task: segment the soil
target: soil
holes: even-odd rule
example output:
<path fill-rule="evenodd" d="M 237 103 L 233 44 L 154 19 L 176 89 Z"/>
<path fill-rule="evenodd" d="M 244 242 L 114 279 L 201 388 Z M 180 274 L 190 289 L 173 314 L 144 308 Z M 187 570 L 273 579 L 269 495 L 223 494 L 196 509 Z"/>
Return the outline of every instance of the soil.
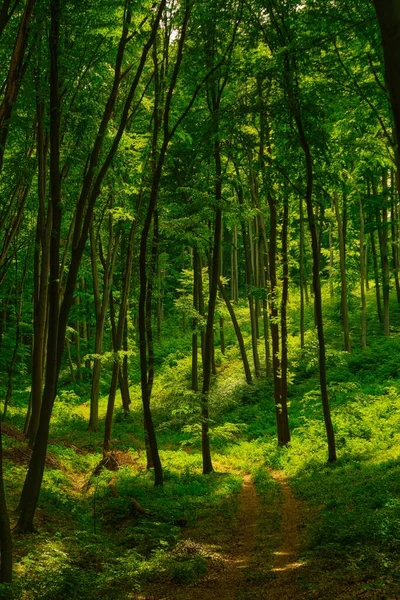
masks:
<path fill-rule="evenodd" d="M 284 476 L 276 471 L 270 473 L 280 486 L 282 496 L 279 541 L 276 547 L 277 535 L 265 536 L 264 540 L 260 539 L 260 519 L 263 508 L 250 475 L 244 475 L 243 487 L 239 495 L 237 511 L 231 519 L 228 514 L 214 515 L 212 523 L 200 522 L 191 530 L 185 533 L 185 537 L 216 554 L 210 564 L 207 574 L 194 583 L 183 585 L 171 584 L 167 586 L 156 586 L 145 595 L 140 596 L 139 600 L 254 600 L 260 598 L 267 600 L 290 600 L 300 597 L 294 573 L 302 566 L 299 556 L 301 545 L 300 528 L 301 530 L 302 513 L 299 502 L 294 496 Z M 272 518 L 276 517 L 276 513 L 271 513 Z"/>

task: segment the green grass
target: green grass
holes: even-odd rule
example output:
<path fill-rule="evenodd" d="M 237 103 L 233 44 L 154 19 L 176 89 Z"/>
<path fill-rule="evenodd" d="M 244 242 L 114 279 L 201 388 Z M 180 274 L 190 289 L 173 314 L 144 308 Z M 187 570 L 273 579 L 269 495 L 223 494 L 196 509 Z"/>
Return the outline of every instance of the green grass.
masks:
<path fill-rule="evenodd" d="M 64 387 L 54 407 L 47 465 L 37 518 L 39 535 L 15 538 L 15 584 L 11 590 L 3 587 L 0 596 L 40 600 L 87 598 L 134 598 L 137 591 L 150 582 L 182 583 L 194 580 L 204 573 L 211 559 L 202 545 L 186 546 L 181 537 L 182 525 L 191 528 L 204 518 L 211 520 L 226 513 L 227 527 L 236 508 L 242 471 L 252 473 L 263 505 L 258 545 L 267 565 L 279 531 L 280 490 L 266 474 L 266 467 L 285 470 L 296 495 L 313 514 L 304 533 L 305 544 L 301 583 L 308 598 L 329 598 L 351 584 L 361 589 L 378 589 L 389 598 L 399 579 L 400 499 L 400 450 L 399 307 L 392 305 L 393 334 L 385 340 L 376 325 L 373 290 L 368 295 L 369 345 L 364 354 L 359 347 L 359 318 L 356 309 L 351 314 L 353 354 L 343 353 L 336 301 L 324 297 L 329 389 L 339 457 L 337 464 L 328 465 L 319 389 L 316 338 L 311 307 L 307 307 L 306 349 L 300 352 L 297 328 L 298 299 L 291 297 L 289 320 L 293 336 L 289 339 L 290 377 L 289 393 L 292 440 L 287 448 L 277 448 L 272 382 L 262 379 L 249 387 L 244 381 L 242 365 L 231 328 L 226 325 L 228 346 L 225 357 L 216 349 L 218 372 L 210 394 L 211 440 L 216 473 L 207 477 L 201 476 L 199 397 L 190 391 L 190 332 L 183 336 L 175 323 L 165 323 L 162 342 L 157 348 L 157 370 L 152 403 L 165 477 L 164 489 L 154 489 L 151 472 L 146 471 L 136 356 L 131 358 L 132 388 L 132 412 L 125 418 L 118 396 L 113 427 L 113 447 L 121 464 L 120 470 L 93 476 L 93 471 L 101 459 L 102 425 L 98 433 L 87 432 L 89 405 L 84 383 L 78 388 Z M 26 468 L 26 446 L 22 439 L 4 435 L 7 494 L 11 511 L 16 507 Z M 23 426 L 28 393 L 26 389 L 14 395 L 7 422 L 20 430 Z M 250 342 L 246 305 L 236 308 L 250 356 Z M 148 512 L 144 516 L 132 510 L 132 497 Z M 103 423 L 107 400 L 106 394 L 100 401 L 100 416 Z M 315 572 L 325 572 L 324 582 L 316 582 Z"/>

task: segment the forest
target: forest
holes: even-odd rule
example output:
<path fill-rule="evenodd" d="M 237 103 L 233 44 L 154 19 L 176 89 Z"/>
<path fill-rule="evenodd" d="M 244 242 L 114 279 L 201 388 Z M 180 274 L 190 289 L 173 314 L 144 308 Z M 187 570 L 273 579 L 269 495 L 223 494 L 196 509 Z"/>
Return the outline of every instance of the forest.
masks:
<path fill-rule="evenodd" d="M 400 0 L 0 0 L 0 598 L 16 600 L 319 600 L 395 600 L 400 594 Z"/>

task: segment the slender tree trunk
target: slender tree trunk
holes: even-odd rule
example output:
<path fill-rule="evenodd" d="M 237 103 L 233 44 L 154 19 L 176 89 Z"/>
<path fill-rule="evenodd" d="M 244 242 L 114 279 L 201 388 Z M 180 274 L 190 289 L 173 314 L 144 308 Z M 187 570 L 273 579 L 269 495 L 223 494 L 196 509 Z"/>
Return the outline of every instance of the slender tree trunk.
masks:
<path fill-rule="evenodd" d="M 237 302 L 239 299 L 238 269 L 238 244 L 237 227 L 235 224 L 232 229 L 232 237 L 231 260 L 231 298 L 233 302 Z"/>
<path fill-rule="evenodd" d="M 380 288 L 380 282 L 378 261 L 376 249 L 375 234 L 374 230 L 371 230 L 370 232 L 371 250 L 373 262 L 374 275 L 376 298 L 377 310 L 379 322 L 383 324 L 383 317 L 381 297 Z"/>
<path fill-rule="evenodd" d="M 388 255 L 388 212 L 386 206 L 382 211 L 382 238 L 381 255 L 383 279 L 382 283 L 383 293 L 384 331 L 384 333 L 387 337 L 390 333 L 389 297 L 390 291 L 390 275 Z"/>
<path fill-rule="evenodd" d="M 2 425 L 1 421 L 0 422 L 0 583 L 12 583 L 13 548 L 10 524 L 7 506 L 4 486 L 3 467 Z"/>
<path fill-rule="evenodd" d="M 113 337 L 113 350 L 115 354 L 114 359 L 106 413 L 103 447 L 103 451 L 106 452 L 110 451 L 112 425 L 116 394 L 118 383 L 120 364 L 117 354 L 121 348 L 124 333 L 127 305 L 129 295 L 133 262 L 134 243 L 137 224 L 136 220 L 131 223 L 126 253 L 126 259 L 124 273 L 123 285 L 120 302 L 120 306 L 117 324 L 115 334 Z M 141 192 L 139 192 L 136 207 L 136 213 L 140 204 L 141 196 Z"/>
<path fill-rule="evenodd" d="M 44 469 L 48 440 L 50 419 L 55 396 L 58 372 L 58 332 L 60 304 L 60 286 L 59 282 L 61 221 L 61 186 L 60 163 L 60 114 L 61 110 L 59 90 L 60 86 L 58 64 L 60 32 L 60 0 L 52 0 L 50 7 L 51 21 L 49 44 L 50 48 L 50 194 L 53 214 L 50 247 L 50 278 L 48 294 L 49 308 L 49 327 L 47 345 L 47 355 L 46 378 L 43 395 L 40 421 L 32 454 L 19 505 L 20 516 L 15 530 L 24 533 L 34 531 L 33 520 L 39 496 Z"/>
<path fill-rule="evenodd" d="M 260 367 L 260 363 L 258 350 L 257 327 L 256 322 L 257 318 L 255 310 L 255 306 L 253 294 L 251 288 L 254 282 L 253 275 L 253 271 L 251 255 L 251 244 L 246 229 L 246 225 L 244 221 L 242 221 L 242 235 L 245 257 L 246 284 L 250 317 L 251 331 L 252 347 L 254 367 L 255 374 L 257 378 L 260 377 L 261 372 Z M 240 206 L 244 205 L 243 191 L 240 186 L 236 189 Z"/>
<path fill-rule="evenodd" d="M 56 259 L 53 247 L 59 254 L 59 224 L 57 220 L 61 221 L 61 215 L 56 217 L 53 210 L 53 219 L 51 243 L 50 283 L 49 288 L 49 333 L 47 342 L 48 358 L 39 427 L 20 501 L 21 514 L 16 529 L 21 532 L 33 531 L 33 518 L 35 513 L 43 477 L 51 416 L 64 347 L 66 330 L 73 299 L 78 274 L 96 201 L 101 191 L 102 184 L 116 153 L 130 114 L 131 105 L 146 62 L 148 53 L 153 44 L 165 6 L 165 0 L 160 0 L 148 37 L 143 47 L 135 75 L 124 103 L 122 115 L 112 144 L 102 164 L 98 164 L 108 124 L 112 116 L 121 80 L 122 63 L 128 36 L 129 14 L 124 21 L 115 64 L 113 84 L 103 114 L 92 150 L 76 207 L 74 223 L 74 231 L 70 263 L 62 303 L 60 308 L 60 291 L 57 285 L 60 279 L 59 264 L 57 274 L 53 273 Z M 59 0 L 53 0 L 51 7 L 52 14 L 51 43 L 50 51 L 51 65 L 50 147 L 50 175 L 52 192 L 51 196 L 53 204 L 59 211 L 61 194 L 55 192 L 59 191 L 61 179 L 58 168 L 58 177 L 55 173 L 55 165 L 59 166 L 59 153 L 54 148 L 56 140 L 59 148 L 59 133 L 55 134 L 55 130 L 59 127 L 59 98 L 57 109 L 54 98 L 54 89 L 58 87 L 58 76 Z M 57 77 L 54 78 L 54 63 L 56 63 Z M 57 35 L 52 34 L 58 28 Z M 53 42 L 57 36 L 57 45 Z M 57 78 L 57 86 L 53 85 Z M 58 127 L 54 125 L 58 119 Z M 58 312 L 58 320 L 54 320 Z"/>
<path fill-rule="evenodd" d="M 197 285 L 198 293 L 198 306 L 199 314 L 203 317 L 205 317 L 204 297 L 203 292 L 203 265 L 202 258 L 200 254 L 198 254 L 199 267 L 198 268 L 198 287 Z M 205 341 L 205 331 L 202 325 L 200 335 L 201 343 L 201 347 L 202 365 L 204 366 Z"/>
<path fill-rule="evenodd" d="M 11 57 L 10 65 L 6 81 L 4 97 L 0 107 L 0 171 L 2 169 L 4 154 L 8 136 L 10 122 L 14 105 L 16 101 L 26 67 L 24 61 L 28 40 L 28 36 L 33 9 L 35 4 L 35 0 L 26 0 L 25 6 L 23 11 L 18 30 L 15 43 Z"/>
<path fill-rule="evenodd" d="M 382 271 L 383 310 L 383 319 L 384 335 L 389 336 L 390 332 L 389 302 L 390 282 L 390 274 L 388 254 L 388 212 L 386 204 L 387 200 L 386 196 L 387 192 L 387 177 L 385 171 L 382 181 L 382 190 L 385 196 L 384 203 L 385 203 L 382 209 L 382 219 L 378 210 L 377 217 L 379 229 L 378 230 L 380 246 L 381 263 Z"/>
<path fill-rule="evenodd" d="M 193 392 L 198 392 L 198 334 L 197 330 L 198 324 L 198 320 L 195 316 L 192 321 L 192 387 Z M 195 246 L 193 249 L 193 308 L 197 313 L 199 310 L 198 284 L 199 280 L 199 263 L 198 250 Z"/>
<path fill-rule="evenodd" d="M 129 385 L 128 360 L 128 320 L 126 315 L 123 337 L 123 346 L 124 354 L 119 374 L 119 383 L 121 394 L 123 408 L 126 415 L 130 412 L 130 405 L 131 403 Z"/>
<path fill-rule="evenodd" d="M 334 260 L 334 252 L 333 243 L 332 226 L 330 222 L 329 227 L 329 293 L 331 300 L 333 297 L 334 293 L 333 282 Z"/>
<path fill-rule="evenodd" d="M 359 193 L 359 204 L 360 226 L 360 276 L 361 298 L 361 341 L 362 349 L 365 350 L 367 346 L 367 332 L 366 309 L 365 280 L 366 280 L 365 271 L 365 262 L 364 253 L 365 235 L 364 216 L 361 196 Z"/>
<path fill-rule="evenodd" d="M 119 243 L 119 231 L 114 237 L 114 229 L 112 216 L 110 212 L 108 227 L 108 244 L 106 256 L 103 260 L 103 283 L 102 294 L 100 298 L 98 270 L 97 269 L 97 244 L 92 221 L 90 229 L 91 261 L 96 321 L 95 338 L 95 346 L 94 350 L 95 356 L 93 363 L 89 427 L 89 431 L 97 431 L 99 419 L 98 413 L 100 388 L 101 360 L 100 356 L 103 351 L 104 332 L 107 314 L 110 298 L 110 292 L 113 280 L 116 259 Z M 110 206 L 112 208 L 112 199 Z"/>
<path fill-rule="evenodd" d="M 72 359 L 71 348 L 70 342 L 68 338 L 66 340 L 66 344 L 68 360 L 69 370 L 70 368 L 71 380 L 74 385 L 76 382 L 74 367 Z"/>
<path fill-rule="evenodd" d="M 288 226 L 289 216 L 288 198 L 285 196 L 284 201 L 282 231 L 282 267 L 283 277 L 282 281 L 281 316 L 281 403 L 283 434 L 287 444 L 290 440 L 290 433 L 288 417 L 287 398 L 287 392 L 288 384 L 287 380 L 288 362 L 288 345 L 287 322 L 287 308 L 289 288 L 289 274 L 288 251 Z"/>
<path fill-rule="evenodd" d="M 344 225 L 340 213 L 338 196 L 336 192 L 334 192 L 333 196 L 336 218 L 338 227 L 339 239 L 340 270 L 341 276 L 341 313 L 344 338 L 344 348 L 346 352 L 351 352 L 350 332 L 348 312 L 348 296 L 346 270 L 345 245 Z"/>
<path fill-rule="evenodd" d="M 147 302 L 148 284 L 146 259 L 148 236 L 154 212 L 158 189 L 159 179 L 161 176 L 161 169 L 155 173 L 153 180 L 153 199 L 150 200 L 140 243 L 140 255 L 139 259 L 140 271 L 139 319 L 139 339 L 140 359 L 141 381 L 142 401 L 144 413 L 144 426 L 146 438 L 146 446 L 148 449 L 148 455 L 151 455 L 151 463 L 154 467 L 155 486 L 163 485 L 163 473 L 159 455 L 156 436 L 150 407 L 151 389 L 151 384 L 149 380 L 149 363 L 152 359 L 148 355 L 148 346 L 149 320 L 152 314 L 148 314 L 149 307 Z"/>
<path fill-rule="evenodd" d="M 163 312 L 163 305 L 162 298 L 163 300 L 162 287 L 162 271 L 160 265 L 160 259 L 158 256 L 157 263 L 157 342 L 159 343 L 161 339 L 162 316 Z"/>
<path fill-rule="evenodd" d="M 219 321 L 220 346 L 221 353 L 224 355 L 225 353 L 225 345 L 224 324 L 224 319 L 220 314 Z M 219 266 L 219 271 L 221 277 L 223 274 L 223 253 L 222 242 L 220 247 Z M 223 238 L 223 234 L 221 234 L 222 239 Z"/>
<path fill-rule="evenodd" d="M 327 386 L 325 341 L 324 332 L 322 306 L 322 299 L 319 268 L 320 268 L 319 243 L 315 218 L 312 201 L 313 189 L 313 170 L 311 153 L 304 130 L 299 110 L 296 106 L 296 111 L 295 118 L 299 134 L 300 142 L 305 155 L 307 183 L 306 192 L 306 202 L 310 233 L 311 235 L 313 259 L 313 284 L 315 311 L 317 326 L 319 346 L 319 360 L 320 382 L 323 412 L 328 444 L 328 460 L 332 462 L 336 461 L 336 449 L 335 436 L 330 411 L 329 399 Z"/>
<path fill-rule="evenodd" d="M 305 296 L 304 292 L 307 288 L 307 284 L 305 280 L 304 273 L 304 218 L 303 199 L 301 196 L 299 203 L 300 209 L 300 277 L 300 346 L 302 350 L 304 348 L 305 340 Z"/>
<path fill-rule="evenodd" d="M 222 297 L 226 305 L 228 311 L 230 315 L 237 339 L 240 351 L 244 369 L 247 383 L 251 384 L 252 382 L 251 372 L 244 343 L 242 334 L 232 305 L 228 298 L 226 292 L 220 279 L 218 281 L 218 286 Z"/>
<path fill-rule="evenodd" d="M 4 421 L 6 417 L 8 407 L 12 397 L 13 385 L 13 380 L 14 370 L 18 355 L 18 351 L 20 343 L 20 332 L 23 304 L 23 293 L 25 280 L 27 272 L 27 256 L 20 283 L 18 286 L 17 279 L 18 271 L 16 262 L 15 300 L 15 317 L 16 321 L 15 338 L 15 342 L 13 352 L 7 368 L 7 373 L 8 377 L 6 393 L 4 403 L 4 408 L 1 420 Z"/>
<path fill-rule="evenodd" d="M 263 241 L 263 250 L 260 254 L 260 278 L 259 276 L 260 286 L 263 290 L 262 308 L 263 324 L 264 347 L 265 351 L 265 358 L 266 376 L 270 377 L 272 373 L 271 357 L 270 352 L 270 340 L 269 329 L 270 331 L 268 300 L 268 281 L 269 277 L 268 260 L 268 245 L 266 242 L 266 233 Z M 260 229 L 262 230 L 264 238 L 264 229 L 261 224 L 263 217 L 260 213 L 259 217 L 260 223 Z"/>
<path fill-rule="evenodd" d="M 79 313 L 80 315 L 80 307 L 81 301 L 79 294 L 75 298 L 75 303 L 77 310 L 78 318 L 76 319 L 75 326 L 76 359 L 76 363 L 78 380 L 82 382 L 82 371 L 81 348 L 81 331 Z M 81 289 L 80 288 L 78 283 L 77 290 Z"/>
<path fill-rule="evenodd" d="M 36 244 L 34 260 L 34 307 L 33 330 L 32 372 L 31 389 L 31 415 L 28 429 L 29 445 L 33 448 L 39 422 L 43 386 L 44 366 L 47 328 L 46 326 L 48 313 L 47 308 L 49 270 L 50 266 L 50 235 L 52 224 L 52 209 L 51 200 L 49 199 L 47 211 L 47 219 L 45 210 L 47 181 L 46 172 L 46 163 L 48 150 L 43 127 L 44 109 L 43 102 L 37 101 L 37 147 L 38 169 L 38 198 L 39 202 L 37 224 Z"/>
<path fill-rule="evenodd" d="M 280 445 L 284 445 L 288 443 L 289 426 L 286 422 L 287 418 L 287 410 L 283 410 L 282 383 L 282 379 L 279 336 L 277 286 L 277 214 L 275 200 L 269 190 L 267 194 L 270 213 L 269 259 L 270 285 L 270 296 L 269 300 L 270 310 L 270 323 L 272 343 L 274 388 L 275 411 L 276 417 L 278 441 Z"/>

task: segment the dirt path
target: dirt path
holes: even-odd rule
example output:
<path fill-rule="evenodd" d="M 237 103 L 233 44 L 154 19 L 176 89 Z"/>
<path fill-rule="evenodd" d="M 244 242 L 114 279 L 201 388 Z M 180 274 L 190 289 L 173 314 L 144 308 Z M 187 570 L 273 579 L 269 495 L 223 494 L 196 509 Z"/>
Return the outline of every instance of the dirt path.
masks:
<path fill-rule="evenodd" d="M 299 559 L 301 540 L 300 534 L 302 523 L 302 516 L 299 501 L 295 498 L 284 474 L 278 471 L 269 472 L 273 478 L 280 486 L 283 497 L 282 501 L 281 512 L 280 542 L 278 549 L 274 553 L 272 571 L 274 575 L 266 591 L 266 598 L 269 600 L 292 600 L 300 597 L 297 581 L 297 576 L 298 570 L 304 565 Z"/>
<path fill-rule="evenodd" d="M 213 560 L 206 575 L 193 584 L 183 585 L 172 585 L 140 598 L 148 600 L 251 600 L 255 599 L 272 600 L 292 600 L 302 597 L 298 592 L 296 580 L 296 572 L 302 565 L 298 558 L 300 546 L 301 513 L 298 501 L 294 497 L 285 477 L 279 472 L 271 472 L 271 475 L 281 488 L 282 500 L 280 507 L 261 506 L 253 481 L 249 475 L 244 476 L 243 486 L 238 499 L 238 507 L 233 519 L 223 514 L 214 517 L 211 523 L 197 523 L 193 530 L 188 532 L 188 538 L 216 550 L 217 560 Z M 270 535 L 277 518 L 277 511 L 280 511 L 280 531 Z M 264 526 L 260 525 L 264 517 Z"/>
<path fill-rule="evenodd" d="M 225 600 L 237 598 L 240 592 L 240 585 L 245 575 L 246 569 L 249 567 L 255 544 L 259 512 L 259 504 L 254 485 L 249 475 L 245 475 L 242 489 L 239 496 L 238 509 L 233 524 L 232 536 L 221 549 L 221 561 L 215 571 L 211 570 L 206 578 L 201 581 L 195 588 L 186 591 L 181 595 L 175 595 L 176 600 Z"/>

